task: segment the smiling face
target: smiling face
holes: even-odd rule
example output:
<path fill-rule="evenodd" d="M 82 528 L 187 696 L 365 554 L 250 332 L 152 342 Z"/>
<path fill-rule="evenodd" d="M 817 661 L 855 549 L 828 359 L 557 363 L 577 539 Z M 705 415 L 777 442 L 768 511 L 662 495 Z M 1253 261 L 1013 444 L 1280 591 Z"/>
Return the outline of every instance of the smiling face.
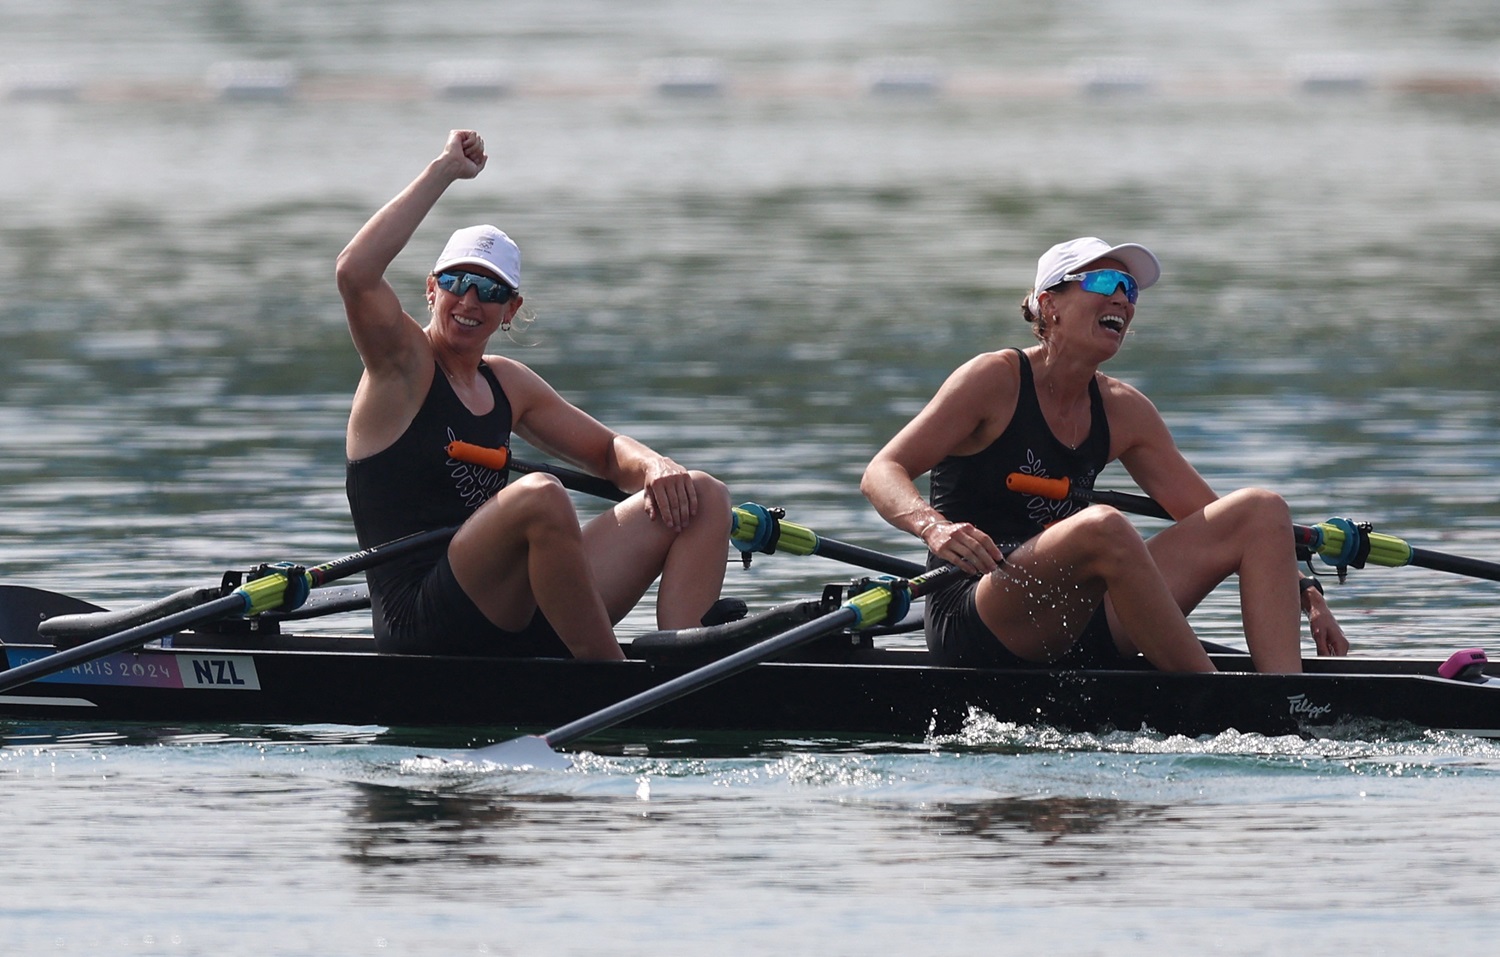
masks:
<path fill-rule="evenodd" d="M 1131 303 L 1123 285 L 1117 285 L 1111 293 L 1097 293 L 1084 290 L 1078 282 L 1069 282 L 1064 285 L 1042 293 L 1039 298 L 1048 330 L 1047 341 L 1053 345 L 1074 347 L 1083 346 L 1099 350 L 1103 359 L 1112 356 L 1119 348 L 1135 314 L 1135 304 Z M 1102 269 L 1126 270 L 1124 264 L 1114 259 L 1102 258 L 1079 268 L 1076 273 Z"/>
<path fill-rule="evenodd" d="M 485 341 L 505 322 L 513 318 L 523 301 L 519 292 L 503 303 L 481 301 L 475 287 L 469 285 L 461 296 L 439 286 L 436 276 L 429 275 L 427 282 L 427 296 L 432 315 L 428 328 L 430 334 L 459 343 L 475 338 Z M 475 266 L 466 265 L 455 270 L 488 277 L 497 281 L 503 281 L 495 272 Z"/>

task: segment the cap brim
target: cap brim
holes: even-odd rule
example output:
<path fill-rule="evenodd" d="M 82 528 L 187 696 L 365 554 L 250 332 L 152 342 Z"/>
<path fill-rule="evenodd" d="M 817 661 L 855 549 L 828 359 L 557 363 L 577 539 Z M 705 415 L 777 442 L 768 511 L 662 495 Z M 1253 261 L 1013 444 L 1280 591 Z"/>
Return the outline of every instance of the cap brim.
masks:
<path fill-rule="evenodd" d="M 1115 246 L 1097 256 L 1091 262 L 1108 258 L 1118 260 L 1135 279 L 1141 289 L 1148 288 L 1157 282 L 1161 275 L 1161 266 L 1156 257 L 1145 247 L 1131 242 Z"/>

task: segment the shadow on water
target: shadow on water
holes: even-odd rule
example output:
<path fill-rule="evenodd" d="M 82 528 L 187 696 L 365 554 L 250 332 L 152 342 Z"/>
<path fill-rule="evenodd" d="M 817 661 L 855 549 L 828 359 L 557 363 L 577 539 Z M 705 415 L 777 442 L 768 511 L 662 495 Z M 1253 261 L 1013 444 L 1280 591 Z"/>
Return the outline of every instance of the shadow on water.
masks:
<path fill-rule="evenodd" d="M 1171 806 L 1161 806 L 1103 798 L 1076 796 L 1048 796 L 1044 797 L 1020 797 L 968 803 L 939 804 L 919 814 L 920 823 L 938 837 L 966 837 L 1002 843 L 1023 836 L 1039 837 L 1043 846 L 1053 844 L 1072 836 L 1097 835 L 1110 829 L 1140 823 L 1162 824 L 1169 820 Z"/>
<path fill-rule="evenodd" d="M 354 798 L 349 811 L 344 854 L 347 861 L 363 869 L 374 870 L 429 864 L 508 867 L 525 864 L 525 856 L 507 853 L 498 832 L 526 829 L 531 823 L 525 809 L 505 797 L 417 790 L 380 784 L 354 784 Z"/>

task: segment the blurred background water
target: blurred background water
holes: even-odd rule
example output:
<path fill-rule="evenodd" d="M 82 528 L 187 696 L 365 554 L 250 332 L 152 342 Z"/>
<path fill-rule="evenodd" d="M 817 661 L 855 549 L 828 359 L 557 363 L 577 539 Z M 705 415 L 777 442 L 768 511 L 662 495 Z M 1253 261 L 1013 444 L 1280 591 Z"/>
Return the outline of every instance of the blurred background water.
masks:
<path fill-rule="evenodd" d="M 514 2 L 486 8 L 440 0 L 95 4 L 7 0 L 0 21 L 0 577 L 122 606 L 266 560 L 320 561 L 355 549 L 343 492 L 342 427 L 359 369 L 332 282 L 333 257 L 369 214 L 410 180 L 456 126 L 484 132 L 492 160 L 479 179 L 454 186 L 390 274 L 415 314 L 425 270 L 451 228 L 495 221 L 525 250 L 530 345 L 501 343 L 588 411 L 824 534 L 919 558 L 856 492 L 864 462 L 969 355 L 1029 340 L 1016 309 L 1042 248 L 1078 234 L 1149 244 L 1166 266 L 1111 372 L 1145 389 L 1216 489 L 1265 484 L 1285 494 L 1303 523 L 1346 514 L 1430 548 L 1500 560 L 1500 324 L 1500 22 L 1487 2 L 1086 2 Z M 980 724 L 961 742 L 770 742 L 694 747 L 651 741 L 649 758 L 606 758 L 570 775 L 521 778 L 429 766 L 381 729 L 214 729 L 182 735 L 10 727 L 0 769 L 13 839 L 12 884 L 0 912 L 17 952 L 143 953 L 586 952 L 850 952 L 877 943 L 972 954 L 1007 938 L 1068 953 L 1411 951 L 1482 952 L 1494 862 L 1445 826 L 1451 810 L 1494 811 L 1495 751 L 1471 739 L 1321 742 L 1060 735 Z M 1416 656 L 1486 642 L 1500 610 L 1494 585 L 1412 569 L 1369 569 L 1329 592 L 1359 652 Z M 773 555 L 729 574 L 727 591 L 758 604 L 805 594 L 850 572 L 817 560 Z M 1205 638 L 1237 640 L 1232 585 L 1194 616 Z M 368 621 L 348 615 L 327 628 L 359 633 Z"/>

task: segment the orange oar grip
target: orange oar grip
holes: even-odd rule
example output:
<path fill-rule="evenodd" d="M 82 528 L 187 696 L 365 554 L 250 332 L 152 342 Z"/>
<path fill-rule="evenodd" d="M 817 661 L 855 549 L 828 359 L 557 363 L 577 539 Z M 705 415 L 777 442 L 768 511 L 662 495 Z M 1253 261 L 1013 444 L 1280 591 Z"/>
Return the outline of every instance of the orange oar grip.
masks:
<path fill-rule="evenodd" d="M 478 465 L 499 471 L 505 470 L 509 462 L 510 451 L 508 447 L 488 448 L 461 441 L 454 441 L 446 446 L 447 454 L 455 460 Z"/>
<path fill-rule="evenodd" d="M 1055 500 L 1066 500 L 1070 493 L 1070 480 L 1066 478 L 1055 479 L 1042 477 L 1016 472 L 1008 475 L 1006 481 L 1007 488 L 1017 493 L 1035 495 Z"/>

